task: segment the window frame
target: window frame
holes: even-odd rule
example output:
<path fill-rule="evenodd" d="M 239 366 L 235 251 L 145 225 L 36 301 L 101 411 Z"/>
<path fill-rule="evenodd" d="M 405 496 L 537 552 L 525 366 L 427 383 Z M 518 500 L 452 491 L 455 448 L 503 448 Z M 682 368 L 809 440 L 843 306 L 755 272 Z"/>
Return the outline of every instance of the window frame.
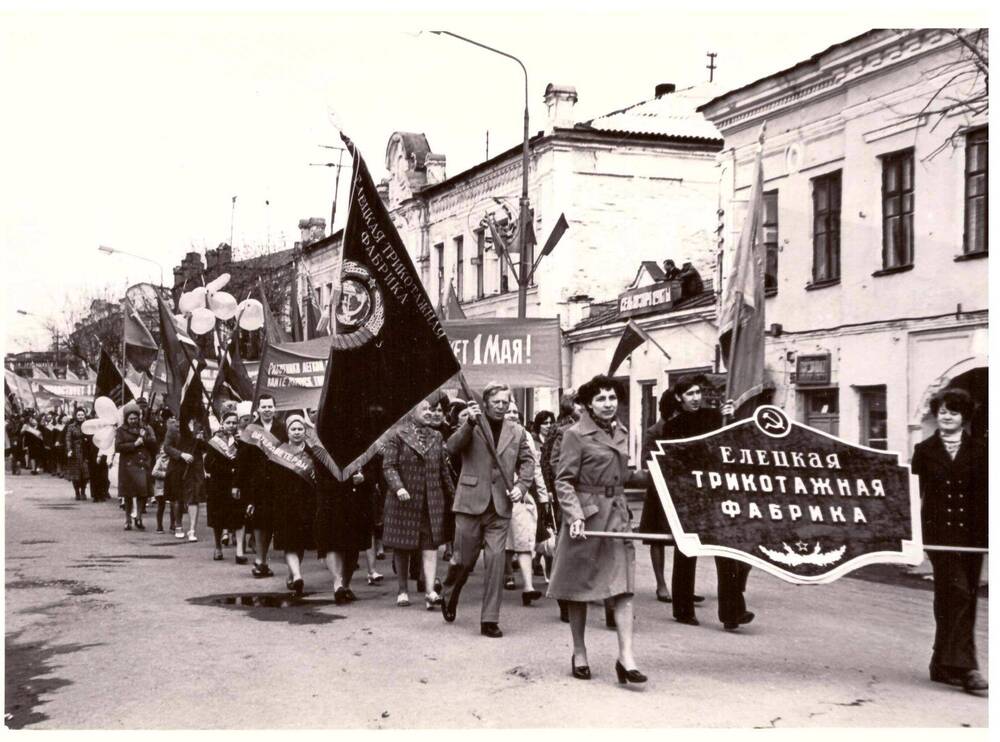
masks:
<path fill-rule="evenodd" d="M 966 140 L 964 174 L 964 183 L 963 243 L 963 256 L 975 257 L 988 255 L 988 202 L 988 145 L 989 137 L 987 125 L 970 130 L 966 134 Z M 970 203 L 981 199 L 983 204 L 982 233 L 982 249 L 970 250 Z M 983 164 L 983 170 L 970 171 L 971 150 L 975 147 L 983 149 L 981 160 Z M 971 177 L 982 175 L 983 181 L 983 193 L 970 196 Z M 980 136 L 982 141 L 972 141 Z"/>
<path fill-rule="evenodd" d="M 764 217 L 761 226 L 765 251 L 765 296 L 770 297 L 778 294 L 778 255 L 779 241 L 778 188 L 763 192 Z M 768 198 L 773 198 L 773 222 L 768 221 Z M 768 228 L 774 229 L 773 240 L 768 239 Z M 772 263 L 772 255 L 774 269 L 773 273 L 767 270 Z"/>
<path fill-rule="evenodd" d="M 869 385 L 856 387 L 858 398 L 859 430 L 859 444 L 878 450 L 888 450 L 889 434 L 889 421 L 887 405 L 887 385 Z M 872 410 L 870 400 L 880 394 L 882 400 L 885 429 L 883 438 L 873 438 L 869 436 L 871 424 L 871 416 Z M 872 444 L 873 441 L 877 442 L 884 441 L 884 449 Z"/>
<path fill-rule="evenodd" d="M 914 220 L 915 208 L 915 159 L 913 147 L 879 156 L 882 166 L 881 204 L 882 212 L 882 260 L 881 271 L 899 271 L 913 267 L 915 256 Z M 900 262 L 890 261 L 892 254 L 890 236 L 895 238 L 895 244 L 903 243 L 904 254 Z M 889 190 L 889 180 L 893 174 L 898 187 L 894 190 Z M 909 188 L 906 188 L 906 168 L 908 164 L 909 170 Z M 894 213 L 889 213 L 891 204 L 895 204 Z M 909 197 L 909 208 L 907 209 L 907 197 Z"/>
<path fill-rule="evenodd" d="M 810 286 L 824 286 L 839 283 L 841 276 L 841 241 L 840 228 L 842 201 L 842 170 L 839 169 L 811 178 L 813 207 L 812 241 L 813 253 L 812 280 Z M 826 253 L 823 257 L 826 269 L 826 275 L 820 278 L 817 271 L 819 253 L 818 240 L 821 234 L 827 238 Z M 821 210 L 819 204 L 820 188 L 826 189 L 826 208 Z M 836 196 L 836 208 L 832 206 L 834 192 Z M 821 233 L 820 226 L 825 227 Z"/>

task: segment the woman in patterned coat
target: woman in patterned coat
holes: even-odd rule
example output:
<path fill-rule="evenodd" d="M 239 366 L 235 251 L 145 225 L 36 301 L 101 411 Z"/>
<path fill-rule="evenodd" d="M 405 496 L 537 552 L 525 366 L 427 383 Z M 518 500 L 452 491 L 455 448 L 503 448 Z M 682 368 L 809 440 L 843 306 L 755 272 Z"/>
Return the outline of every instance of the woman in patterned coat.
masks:
<path fill-rule="evenodd" d="M 87 438 L 83 432 L 81 427 L 86 418 L 86 411 L 82 408 L 77 408 L 72 422 L 66 426 L 65 432 L 66 468 L 66 477 L 72 482 L 76 500 L 86 500 L 85 488 L 89 477 L 89 472 L 85 449 Z"/>
<path fill-rule="evenodd" d="M 422 556 L 424 583 L 429 589 L 425 596 L 426 609 L 431 610 L 440 603 L 440 597 L 433 587 L 437 568 L 437 548 L 449 539 L 446 517 L 454 495 L 454 487 L 449 468 L 447 451 L 440 433 L 429 426 L 432 420 L 429 400 L 423 400 L 414 409 L 407 420 L 387 439 L 383 452 L 383 474 L 386 484 L 386 495 L 383 530 L 384 545 L 394 549 L 394 564 L 399 584 L 397 606 L 409 606 L 408 587 L 409 562 L 419 550 Z"/>

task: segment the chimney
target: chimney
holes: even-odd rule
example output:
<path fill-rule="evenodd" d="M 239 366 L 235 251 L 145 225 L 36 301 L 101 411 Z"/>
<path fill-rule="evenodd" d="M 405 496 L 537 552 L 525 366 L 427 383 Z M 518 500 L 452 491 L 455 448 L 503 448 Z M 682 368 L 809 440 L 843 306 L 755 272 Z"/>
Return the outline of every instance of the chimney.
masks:
<path fill-rule="evenodd" d="M 659 99 L 666 95 L 674 93 L 676 89 L 676 85 L 672 83 L 660 83 L 655 86 L 655 98 Z"/>
<path fill-rule="evenodd" d="M 298 225 L 300 231 L 301 243 L 303 247 L 323 239 L 325 236 L 326 223 L 325 218 L 319 217 L 300 219 Z"/>
<path fill-rule="evenodd" d="M 574 108 L 578 98 L 575 87 L 566 85 L 556 85 L 551 83 L 546 87 L 544 98 L 548 113 L 545 129 L 545 134 L 550 134 L 557 128 L 572 128 L 576 123 Z"/>
<path fill-rule="evenodd" d="M 440 154 L 428 153 L 425 157 L 426 181 L 427 185 L 433 185 L 441 182 L 446 179 L 446 155 Z"/>

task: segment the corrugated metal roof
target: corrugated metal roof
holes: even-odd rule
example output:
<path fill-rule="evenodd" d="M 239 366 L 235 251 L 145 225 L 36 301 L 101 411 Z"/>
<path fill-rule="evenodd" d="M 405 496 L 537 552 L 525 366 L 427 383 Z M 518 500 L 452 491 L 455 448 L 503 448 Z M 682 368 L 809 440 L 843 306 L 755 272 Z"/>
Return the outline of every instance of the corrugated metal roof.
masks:
<path fill-rule="evenodd" d="M 696 109 L 712 99 L 718 89 L 710 83 L 686 88 L 638 103 L 593 119 L 577 126 L 602 131 L 655 135 L 695 139 L 723 140 L 719 130 Z"/>

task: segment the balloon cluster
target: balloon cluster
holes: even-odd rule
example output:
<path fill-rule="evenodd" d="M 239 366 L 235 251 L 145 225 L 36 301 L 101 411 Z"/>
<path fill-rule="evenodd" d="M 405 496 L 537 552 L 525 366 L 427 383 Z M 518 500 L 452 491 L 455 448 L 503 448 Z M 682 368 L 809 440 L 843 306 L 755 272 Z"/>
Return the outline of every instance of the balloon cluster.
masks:
<path fill-rule="evenodd" d="M 222 290 L 229 282 L 231 276 L 227 273 L 223 273 L 204 286 L 198 287 L 181 295 L 178 304 L 178 308 L 184 318 L 190 320 L 190 329 L 193 334 L 201 335 L 211 332 L 215 327 L 217 319 L 224 321 L 237 317 L 240 328 L 248 331 L 259 330 L 263 325 L 264 316 L 262 304 L 257 300 L 249 298 L 238 304 L 234 296 Z"/>
<path fill-rule="evenodd" d="M 94 444 L 100 454 L 110 457 L 114 452 L 115 446 L 116 429 L 122 422 L 122 412 L 109 397 L 101 396 L 95 400 L 94 407 L 97 417 L 84 421 L 81 427 L 84 434 L 92 436 Z"/>

